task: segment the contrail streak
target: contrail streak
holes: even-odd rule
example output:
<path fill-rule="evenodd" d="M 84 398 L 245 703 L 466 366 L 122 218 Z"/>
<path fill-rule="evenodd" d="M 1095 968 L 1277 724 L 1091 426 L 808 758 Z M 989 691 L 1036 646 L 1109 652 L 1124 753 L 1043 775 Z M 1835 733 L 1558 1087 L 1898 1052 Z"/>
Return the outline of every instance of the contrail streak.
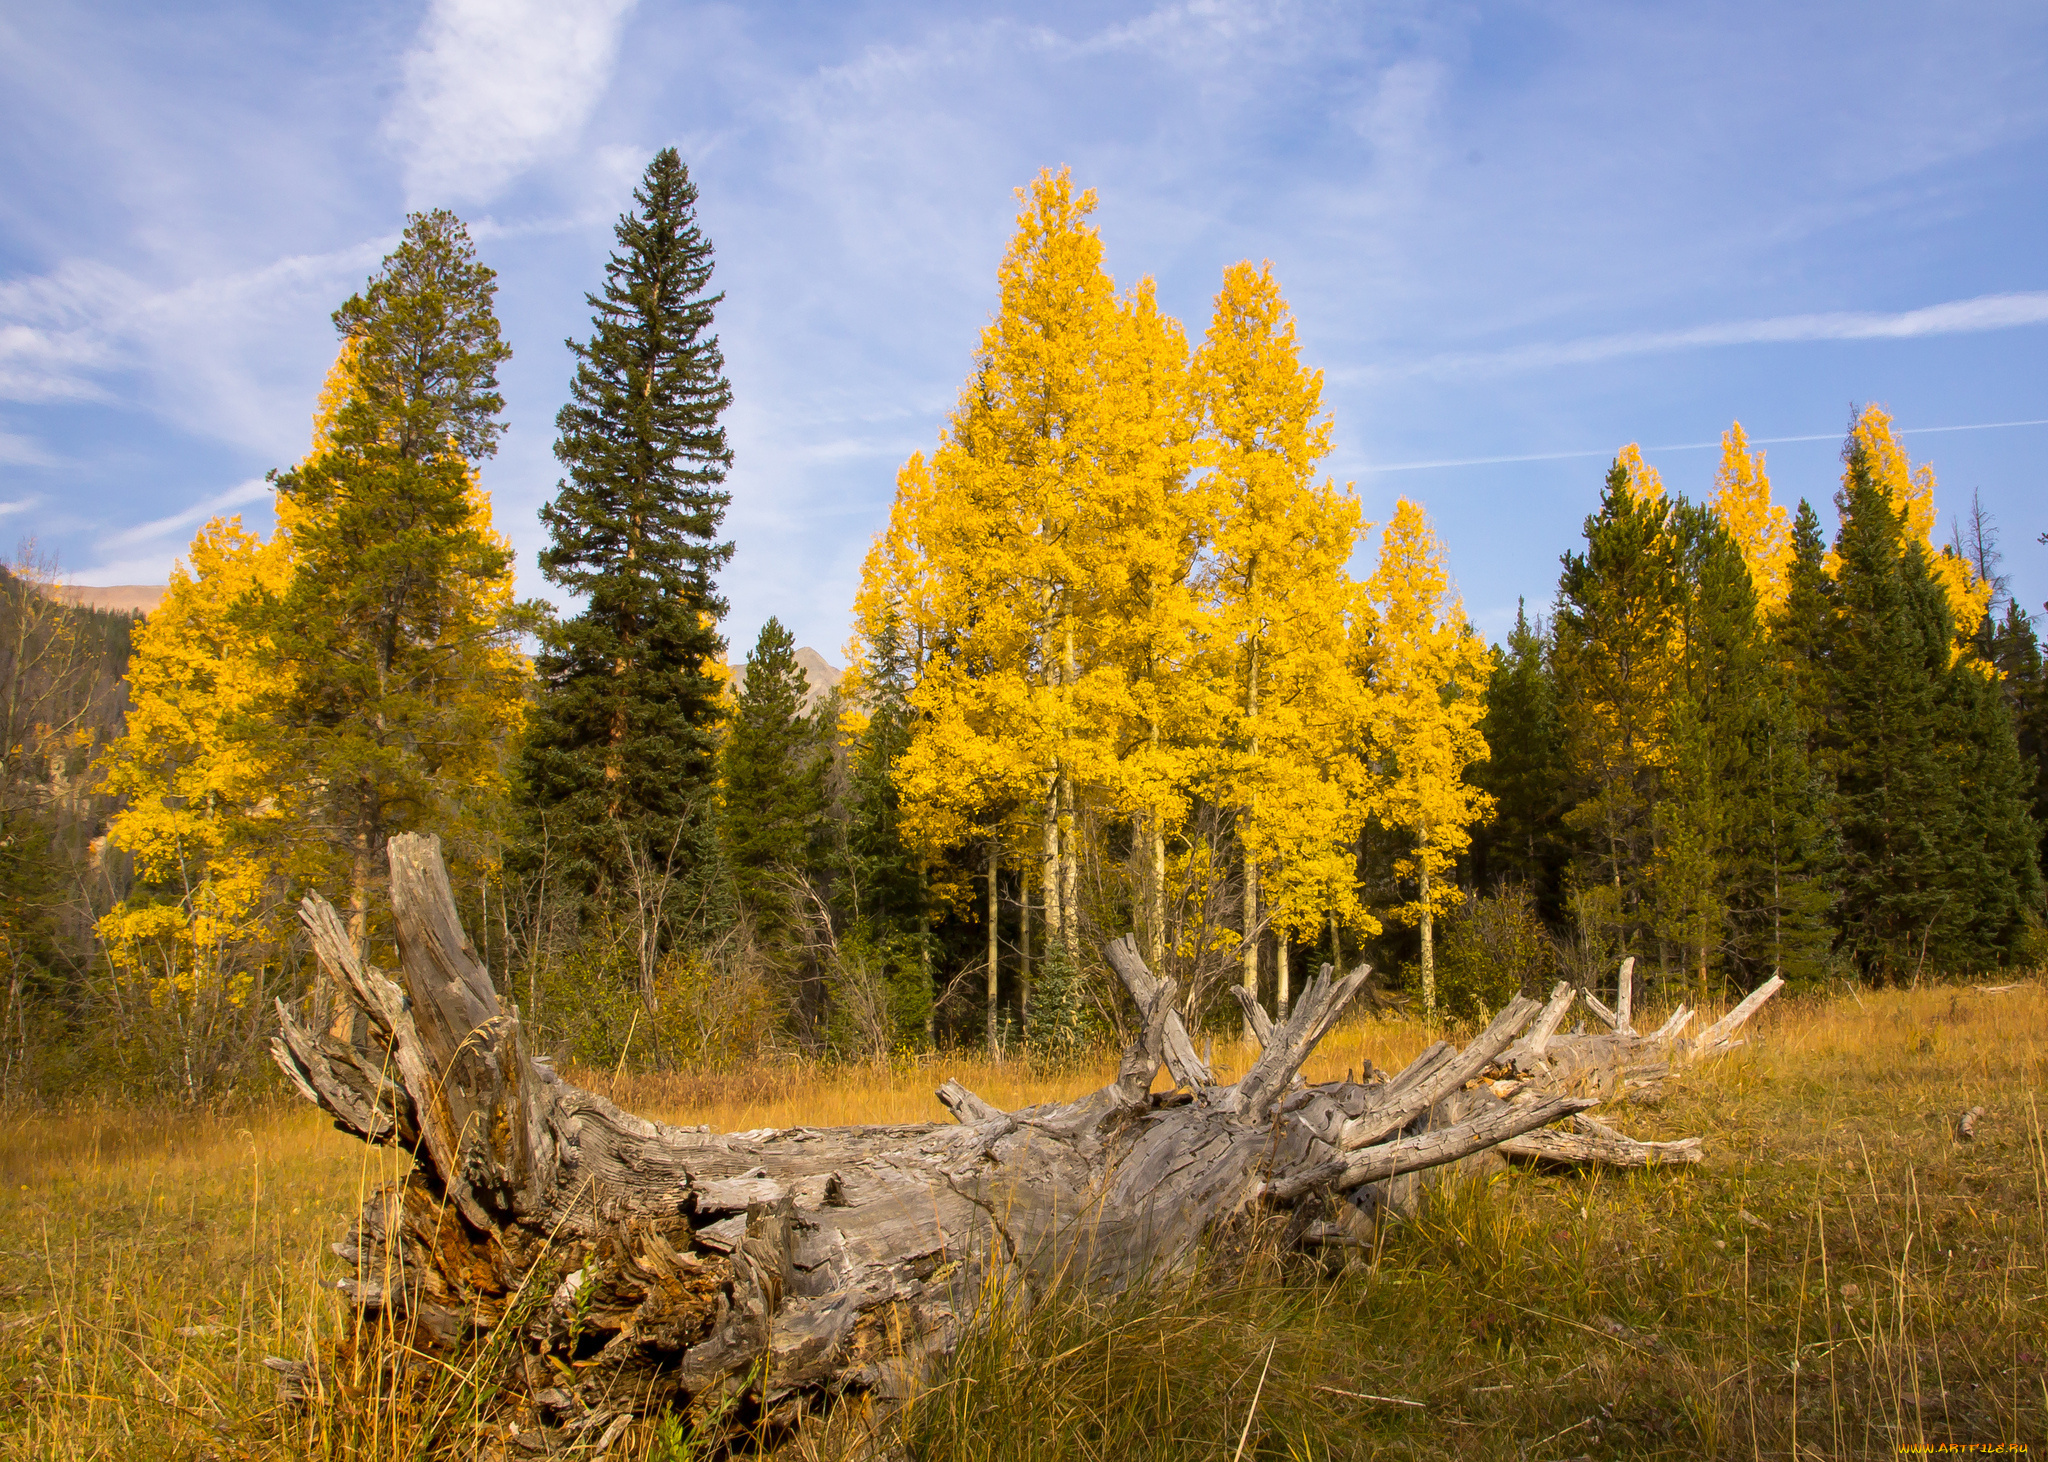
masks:
<path fill-rule="evenodd" d="M 1614 449 L 1589 449 L 1570 451 L 1454 459 L 1441 459 L 1372 465 L 1361 470 L 1371 473 L 1426 470 L 1606 457 L 1615 456 Z M 2048 425 L 2048 418 L 2038 419 L 1894 429 L 1902 435 L 2001 429 Z M 1748 439 L 1751 446 L 1810 442 L 1842 439 L 1844 432 L 1838 432 Z M 1644 447 L 1645 454 L 1714 449 L 1723 445 L 1717 440 L 1711 441 Z"/>

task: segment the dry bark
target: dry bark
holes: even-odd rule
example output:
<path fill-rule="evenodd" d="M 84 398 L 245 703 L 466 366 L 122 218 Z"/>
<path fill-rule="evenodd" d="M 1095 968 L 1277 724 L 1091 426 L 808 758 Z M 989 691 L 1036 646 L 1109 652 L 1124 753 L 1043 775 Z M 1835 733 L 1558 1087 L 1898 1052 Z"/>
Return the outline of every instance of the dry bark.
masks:
<path fill-rule="evenodd" d="M 1153 975 L 1127 936 L 1105 952 L 1139 1012 L 1139 1033 L 1110 1084 L 1073 1101 L 1004 1112 L 951 1080 L 937 1094 L 958 1122 L 714 1134 L 648 1122 L 566 1082 L 528 1049 L 517 1010 L 501 1003 L 460 926 L 435 839 L 403 835 L 389 845 L 400 970 L 394 977 L 360 960 L 334 908 L 315 895 L 301 909 L 317 956 L 361 1020 L 309 1022 L 280 1004 L 279 1065 L 344 1130 L 416 1155 L 408 1180 L 373 1197 L 338 1253 L 349 1267 L 340 1287 L 419 1351 L 452 1355 L 487 1342 L 508 1405 L 524 1409 L 528 1439 L 601 1438 L 622 1417 L 675 1406 L 716 1413 L 738 1398 L 750 1425 L 778 1424 L 847 1389 L 900 1395 L 928 1358 L 948 1348 L 991 1285 L 1037 1287 L 1057 1277 L 1115 1285 L 1190 1259 L 1206 1232 L 1261 1208 L 1315 1212 L 1324 1199 L 1495 1148 L 1564 1161 L 1672 1161 L 1611 1132 L 1540 1133 L 1594 1100 L 1541 1082 L 1486 1082 L 1539 1008 L 1519 998 L 1462 1051 L 1439 1042 L 1391 1081 L 1302 1086 L 1296 1074 L 1370 973 L 1321 971 L 1284 1021 L 1262 1023 L 1263 1052 L 1238 1081 L 1218 1085 L 1181 1023 L 1174 981 Z M 1514 1048 L 1539 1067 L 1564 1062 L 1553 999 L 1536 1041 Z M 1151 1091 L 1163 1064 L 1177 1089 Z"/>

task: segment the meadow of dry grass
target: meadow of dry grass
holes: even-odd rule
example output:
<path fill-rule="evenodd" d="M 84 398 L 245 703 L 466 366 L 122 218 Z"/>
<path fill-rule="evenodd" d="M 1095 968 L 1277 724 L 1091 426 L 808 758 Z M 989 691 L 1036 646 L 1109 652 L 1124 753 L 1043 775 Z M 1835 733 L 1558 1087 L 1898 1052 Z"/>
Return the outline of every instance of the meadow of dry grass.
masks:
<path fill-rule="evenodd" d="M 2048 992 L 2033 983 L 1999 994 L 1947 987 L 1773 1003 L 1748 1048 L 1686 1079 L 1662 1106 L 1607 1115 L 1638 1136 L 1707 1135 L 1711 1156 L 1701 1167 L 1630 1175 L 1516 1172 L 1456 1189 L 1341 1268 L 1279 1259 L 1252 1233 L 1186 1275 L 1122 1295 L 1059 1292 L 1030 1308 L 991 1300 L 985 1321 L 890 1432 L 911 1456 L 934 1459 L 1356 1457 L 1473 1458 L 1898 1456 L 1922 1446 L 2048 1447 L 2048 1164 L 2040 1097 L 2048 1068 Z M 459 1385 L 430 1389 L 399 1408 L 341 1394 L 305 1412 L 280 1409 L 265 1355 L 309 1355 L 341 1332 L 326 1246 L 397 1160 L 332 1132 L 309 1109 L 231 1113 L 100 1111 L 17 1113 L 0 1120 L 0 1458 L 239 1458 L 503 1455 Z M 951 1059 L 883 1068 L 585 1080 L 648 1115 L 727 1128 L 942 1118 L 929 1092 L 947 1074 L 1008 1107 L 1098 1084 L 1103 1069 L 1052 1073 Z M 1395 1066 L 1425 1043 L 1415 1024 L 1370 1020 L 1335 1033 L 1308 1074 L 1338 1077 L 1362 1055 Z M 681 1429 L 650 1424 L 626 1439 L 627 1457 L 690 1456 Z M 827 1429 L 790 1444 L 794 1456 L 830 1456 L 839 1436 Z M 1975 1141 L 1957 1141 L 1955 1118 L 1981 1105 Z"/>

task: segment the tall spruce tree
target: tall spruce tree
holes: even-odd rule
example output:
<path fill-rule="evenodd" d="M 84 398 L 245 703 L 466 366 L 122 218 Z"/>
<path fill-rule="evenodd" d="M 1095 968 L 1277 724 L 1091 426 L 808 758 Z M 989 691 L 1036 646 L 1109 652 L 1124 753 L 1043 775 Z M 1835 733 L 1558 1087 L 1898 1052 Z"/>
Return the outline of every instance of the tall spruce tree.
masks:
<path fill-rule="evenodd" d="M 1703 991 L 1724 949 L 1730 921 L 1729 894 L 1734 862 L 1733 837 L 1752 770 L 1744 725 L 1759 688 L 1762 670 L 1754 590 L 1738 544 L 1711 511 L 1683 501 L 1674 505 L 1667 523 L 1674 547 L 1677 584 L 1664 741 L 1655 811 L 1656 839 L 1653 890 L 1659 936 L 1680 951 L 1682 963 Z"/>
<path fill-rule="evenodd" d="M 2009 602 L 1991 643 L 1991 661 L 1998 671 L 2015 732 L 2031 810 L 2038 832 L 2045 839 L 2039 843 L 2041 866 L 2048 869 L 2048 676 L 2031 617 L 2014 602 Z"/>
<path fill-rule="evenodd" d="M 1962 836 L 1953 858 L 1952 885 L 1961 904 L 1950 961 L 1952 967 L 1972 969 L 2026 962 L 2037 953 L 2030 931 L 2039 924 L 2042 887 L 2039 860 L 2039 831 L 2030 811 L 2030 780 L 2014 731 L 2012 715 L 1991 668 L 1973 656 L 1963 656 L 1946 669 L 1940 739 L 1945 766 L 1957 790 Z"/>
<path fill-rule="evenodd" d="M 891 771 L 911 743 L 913 713 L 908 700 L 914 676 L 898 620 L 886 615 L 874 630 L 857 699 L 867 718 L 849 749 L 840 845 L 836 858 L 836 895 L 849 923 L 869 929 L 875 938 L 923 939 L 928 922 L 924 882 L 919 861 L 904 837 L 900 796 Z"/>
<path fill-rule="evenodd" d="M 1819 977 L 1830 945 L 1826 807 L 1809 769 L 1783 673 L 1772 663 L 1759 612 L 1755 573 L 1736 539 L 1712 512 L 1681 502 L 1671 514 L 1683 589 L 1658 821 L 1657 901 L 1663 932 L 1682 951 L 1697 983 L 1704 987 L 1719 977 L 1750 987 L 1775 973 L 1800 981 Z"/>
<path fill-rule="evenodd" d="M 795 880 L 806 877 L 818 861 L 825 808 L 825 778 L 830 766 L 830 714 L 813 715 L 807 708 L 808 681 L 796 659 L 793 638 L 773 616 L 764 625 L 746 663 L 745 677 L 723 751 L 723 831 L 729 863 L 738 893 L 771 939 L 788 931 L 801 911 L 794 906 Z"/>
<path fill-rule="evenodd" d="M 238 734 L 289 747 L 290 778 L 319 804 L 318 826 L 351 862 L 350 927 L 359 951 L 369 936 L 370 889 L 382 877 L 389 834 L 430 824 L 457 841 L 465 823 L 484 822 L 501 782 L 503 740 L 517 725 L 522 673 L 512 643 L 520 624 L 512 600 L 512 554 L 493 526 L 475 471 L 504 429 L 494 370 L 510 354 L 492 310 L 496 273 L 477 261 L 467 229 L 452 213 L 437 210 L 410 216 L 400 243 L 362 293 L 350 298 L 332 317 L 345 342 L 330 384 L 336 398 L 305 462 L 274 476 L 280 534 L 291 569 L 281 593 L 258 587 L 234 612 L 281 670 Z"/>
<path fill-rule="evenodd" d="M 1475 865 L 1481 887 L 1490 889 L 1506 881 L 1525 884 L 1544 916 L 1554 919 L 1562 914 L 1562 873 L 1569 849 L 1560 836 L 1564 773 L 1562 736 L 1549 657 L 1549 638 L 1540 619 L 1532 622 L 1519 602 L 1516 622 L 1504 645 L 1498 647 L 1480 728 L 1491 755 L 1474 770 L 1474 778 L 1496 801 L 1491 822 L 1475 838 Z"/>
<path fill-rule="evenodd" d="M 1843 850 L 1844 949 L 1867 976 L 1899 978 L 1950 966 L 1969 918 L 1970 893 L 1955 884 L 1956 862 L 1965 834 L 1957 785 L 1942 755 L 1943 702 L 1953 634 L 1948 606 L 1919 545 L 1910 540 L 1861 439 L 1852 434 L 1845 448 L 1846 470 L 1839 505 L 1837 601 L 1829 627 L 1830 726 L 1824 737 L 1835 772 Z"/>
<path fill-rule="evenodd" d="M 1820 748 L 1830 715 L 1830 683 L 1826 663 L 1838 587 L 1825 566 L 1827 548 L 1817 515 L 1810 503 L 1802 498 L 1793 524 L 1791 561 L 1786 573 L 1787 589 L 1785 600 L 1768 623 L 1770 638 L 1793 704 L 1798 726 L 1810 752 Z M 1815 756 L 1815 771 L 1825 774 L 1826 766 Z"/>
<path fill-rule="evenodd" d="M 1586 552 L 1565 554 L 1553 627 L 1553 653 L 1568 772 L 1566 824 L 1577 834 L 1579 853 L 1574 874 L 1582 924 L 1617 948 L 1643 952 L 1651 919 L 1649 882 L 1656 843 L 1654 813 L 1666 740 L 1672 639 L 1680 592 L 1673 540 L 1666 527 L 1667 503 L 1633 485 L 1628 465 L 1618 459 L 1608 475 L 1599 511 L 1585 520 Z"/>
<path fill-rule="evenodd" d="M 717 538 L 729 495 L 721 486 L 732 459 L 720 418 L 732 398 L 712 320 L 723 295 L 709 294 L 713 247 L 696 222 L 697 191 L 674 148 L 656 154 L 634 195 L 635 209 L 619 218 L 602 294 L 587 296 L 595 327 L 587 343 L 568 342 L 577 362 L 568 403 L 557 416 L 556 455 L 570 474 L 541 514 L 553 537 L 539 561 L 548 580 L 586 601 L 580 612 L 546 629 L 536 664 L 543 687 L 525 747 L 521 777 L 529 805 L 525 857 L 536 861 L 544 838 L 550 861 L 592 897 L 615 896 L 638 860 L 687 879 L 716 857 L 712 810 L 722 698 L 720 621 L 727 609 L 713 582 L 733 550 Z"/>

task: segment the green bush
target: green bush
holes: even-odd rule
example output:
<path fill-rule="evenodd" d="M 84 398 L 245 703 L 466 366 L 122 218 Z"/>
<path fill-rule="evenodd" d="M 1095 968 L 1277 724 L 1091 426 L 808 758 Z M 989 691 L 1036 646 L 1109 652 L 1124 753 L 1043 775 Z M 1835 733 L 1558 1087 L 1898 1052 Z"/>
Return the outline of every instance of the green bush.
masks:
<path fill-rule="evenodd" d="M 1087 973 L 1070 958 L 1064 946 L 1055 941 L 1033 980 L 1024 1031 L 1025 1045 L 1034 1058 L 1053 1065 L 1078 1060 L 1106 1040 L 1109 1030 L 1090 995 Z"/>
<path fill-rule="evenodd" d="M 1455 1018 L 1484 1019 L 1518 994 L 1542 995 L 1556 975 L 1554 950 L 1525 885 L 1506 885 L 1494 894 L 1469 899 L 1442 921 L 1437 961 L 1437 986 L 1440 1008 Z"/>

